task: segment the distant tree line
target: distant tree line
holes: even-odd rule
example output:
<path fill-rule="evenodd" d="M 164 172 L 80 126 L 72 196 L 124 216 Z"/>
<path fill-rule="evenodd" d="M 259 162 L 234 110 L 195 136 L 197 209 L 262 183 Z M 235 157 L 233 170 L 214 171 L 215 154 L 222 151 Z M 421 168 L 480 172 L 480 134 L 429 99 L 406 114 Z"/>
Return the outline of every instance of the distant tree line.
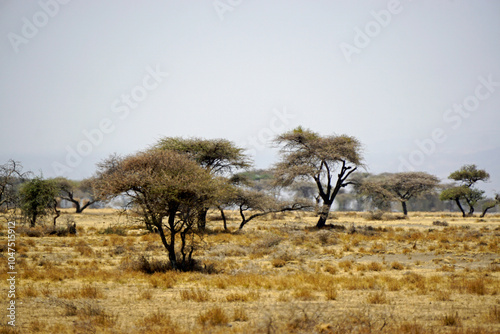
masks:
<path fill-rule="evenodd" d="M 489 180 L 489 174 L 473 165 L 463 166 L 448 177 L 456 183 L 442 185 L 437 177 L 424 172 L 386 173 L 374 175 L 358 170 L 364 168 L 361 143 L 354 137 L 343 135 L 323 136 L 308 129 L 299 127 L 275 137 L 274 143 L 280 148 L 280 160 L 268 170 L 251 169 L 252 162 L 243 149 L 224 139 L 165 137 L 149 148 L 128 156 L 111 155 L 97 165 L 96 173 L 88 179 L 75 181 L 64 178 L 45 179 L 30 172 L 24 172 L 21 164 L 12 160 L 0 166 L 0 209 L 4 212 L 20 212 L 25 221 L 33 228 L 43 217 L 52 216 L 54 226 L 60 214 L 59 203 L 63 200 L 72 203 L 78 215 L 97 202 L 105 203 L 119 196 L 127 199 L 126 207 L 131 208 L 139 214 L 148 230 L 159 234 L 173 269 L 188 270 L 193 264 L 192 255 L 200 243 L 203 232 L 207 225 L 207 212 L 211 209 L 219 211 L 225 228 L 227 229 L 225 210 L 236 210 L 241 217 L 240 230 L 253 219 L 272 213 L 302 210 L 315 211 L 318 217 L 316 228 L 325 228 L 332 208 L 336 203 L 338 210 L 392 210 L 397 203 L 406 217 L 409 210 L 452 210 L 451 204 L 456 205 L 464 217 L 473 215 L 478 205 L 482 205 L 481 217 L 500 203 L 500 196 L 485 198 L 483 190 L 478 189 L 477 184 Z"/>

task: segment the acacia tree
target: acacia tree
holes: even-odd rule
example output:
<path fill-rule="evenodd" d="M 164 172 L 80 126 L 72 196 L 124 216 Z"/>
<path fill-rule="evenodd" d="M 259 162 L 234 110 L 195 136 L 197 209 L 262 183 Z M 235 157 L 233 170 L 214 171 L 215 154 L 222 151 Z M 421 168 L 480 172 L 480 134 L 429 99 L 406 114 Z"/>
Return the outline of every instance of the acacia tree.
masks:
<path fill-rule="evenodd" d="M 403 173 L 387 174 L 371 179 L 370 178 L 366 179 L 361 187 L 365 189 L 366 193 L 382 199 L 388 202 L 397 201 L 401 202 L 404 215 L 407 216 L 408 212 L 407 207 L 407 202 L 412 198 L 423 196 L 424 194 L 432 192 L 439 185 L 439 178 L 424 172 L 401 172 Z"/>
<path fill-rule="evenodd" d="M 225 139 L 210 139 L 192 138 L 170 137 L 166 137 L 159 140 L 153 149 L 166 150 L 174 151 L 185 155 L 196 162 L 200 166 L 213 175 L 222 176 L 228 176 L 236 170 L 249 167 L 251 163 L 244 153 L 244 149 L 238 147 L 231 142 Z M 205 229 L 206 223 L 206 218 L 209 207 L 207 206 L 199 209 L 198 216 L 198 225 L 201 230 Z"/>
<path fill-rule="evenodd" d="M 22 167 L 21 163 L 13 160 L 9 160 L 8 162 L 0 166 L 0 208 L 5 207 L 7 208 L 16 206 L 18 201 L 17 191 L 18 186 L 29 177 L 29 172 L 22 172 L 23 167 Z"/>
<path fill-rule="evenodd" d="M 460 186 L 456 187 L 451 187 L 443 190 L 440 195 L 440 200 L 445 201 L 455 201 L 455 202 L 462 213 L 462 217 L 466 217 L 466 214 L 461 204 L 460 200 L 466 196 L 471 192 L 471 189 L 465 186 Z"/>
<path fill-rule="evenodd" d="M 290 201 L 283 201 L 263 192 L 250 189 L 239 188 L 233 201 L 233 202 L 238 208 L 242 220 L 239 226 L 240 230 L 250 221 L 255 218 L 264 216 L 273 213 L 302 210 L 312 208 L 313 205 L 308 201 L 304 199 L 298 199 Z M 251 211 L 251 215 L 247 215 L 247 211 Z"/>
<path fill-rule="evenodd" d="M 61 199 L 64 199 L 73 203 L 76 209 L 75 213 L 80 214 L 87 208 L 91 205 L 95 203 L 100 200 L 95 196 L 92 186 L 92 179 L 85 179 L 81 181 L 68 180 L 67 178 L 59 177 L 54 179 L 59 189 L 59 194 Z M 84 196 L 89 198 L 82 201 L 82 199 L 80 198 Z"/>
<path fill-rule="evenodd" d="M 316 226 L 320 228 L 325 226 L 332 205 L 339 190 L 353 183 L 347 180 L 357 168 L 362 165 L 361 144 L 356 138 L 345 135 L 322 136 L 309 130 L 299 127 L 277 137 L 274 142 L 280 145 L 281 161 L 274 166 L 278 181 L 284 185 L 290 185 L 296 180 L 311 179 L 315 182 L 322 204 L 319 215 L 319 219 Z"/>
<path fill-rule="evenodd" d="M 56 198 L 58 194 L 58 190 L 56 184 L 51 180 L 45 180 L 41 177 L 36 177 L 22 184 L 20 188 L 20 205 L 23 215 L 27 218 L 30 223 L 30 227 L 35 227 L 37 220 L 41 217 L 48 215 L 53 209 L 57 215 L 54 219 L 54 226 L 59 213 L 56 207 L 57 202 Z"/>
<path fill-rule="evenodd" d="M 160 236 L 162 243 L 167 251 L 171 265 L 174 270 L 188 270 L 192 264 L 192 254 L 195 249 L 196 229 L 194 215 L 196 208 L 208 204 L 203 201 L 216 191 L 216 183 L 213 178 L 208 172 L 184 155 L 168 150 L 151 150 L 123 158 L 113 156 L 98 165 L 97 175 L 94 182 L 96 192 L 101 196 L 113 197 L 122 194 L 128 195 L 142 210 L 144 220 L 156 227 Z"/>
<path fill-rule="evenodd" d="M 500 193 L 495 195 L 495 199 L 491 199 L 487 201 L 483 204 L 483 210 L 481 215 L 480 216 L 481 218 L 484 217 L 487 211 L 493 208 L 497 205 L 500 204 Z"/>
<path fill-rule="evenodd" d="M 445 200 L 454 200 L 462 212 L 463 217 L 467 216 L 461 205 L 459 200 L 464 200 L 467 204 L 469 208 L 469 211 L 467 215 L 472 216 L 474 212 L 474 207 L 477 203 L 479 201 L 484 198 L 484 191 L 475 188 L 475 184 L 479 181 L 485 182 L 489 180 L 490 175 L 484 170 L 477 169 L 476 165 L 472 164 L 462 166 L 460 169 L 450 174 L 448 178 L 459 182 L 458 186 L 444 190 L 441 194 L 440 199 Z"/>

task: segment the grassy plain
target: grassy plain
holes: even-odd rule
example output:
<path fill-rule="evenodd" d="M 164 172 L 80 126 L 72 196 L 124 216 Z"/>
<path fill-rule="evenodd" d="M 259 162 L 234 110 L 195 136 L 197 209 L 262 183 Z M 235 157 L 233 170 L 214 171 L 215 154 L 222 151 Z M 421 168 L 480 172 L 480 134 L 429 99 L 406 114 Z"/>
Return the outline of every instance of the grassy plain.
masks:
<path fill-rule="evenodd" d="M 145 272 L 147 268 L 161 268 L 168 260 L 158 235 L 147 232 L 136 218 L 109 209 L 87 210 L 79 216 L 66 209 L 57 223 L 77 222 L 77 236 L 50 235 L 48 226 L 33 229 L 17 225 L 16 331 L 7 325 L 7 296 L 9 288 L 6 270 L 1 270 L 1 333 L 500 333 L 500 215 L 491 214 L 484 218 L 461 218 L 457 214 L 416 212 L 405 219 L 396 214 L 377 215 L 351 212 L 333 213 L 333 229 L 317 230 L 313 228 L 316 218 L 308 212 L 272 215 L 251 222 L 241 231 L 237 231 L 238 221 L 237 213 L 229 213 L 229 232 L 224 232 L 217 213 L 211 213 L 209 227 L 194 257 L 202 263 L 202 270 L 197 272 Z M 4 269 L 7 265 L 7 226 L 3 223 L 0 238 L 0 260 Z"/>

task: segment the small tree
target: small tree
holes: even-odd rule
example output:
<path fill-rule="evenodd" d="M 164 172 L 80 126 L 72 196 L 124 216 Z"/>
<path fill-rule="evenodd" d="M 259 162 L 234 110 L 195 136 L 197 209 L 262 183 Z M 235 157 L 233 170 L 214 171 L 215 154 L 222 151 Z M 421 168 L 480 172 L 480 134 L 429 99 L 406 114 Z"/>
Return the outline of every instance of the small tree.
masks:
<path fill-rule="evenodd" d="M 0 166 L 0 208 L 9 208 L 16 207 L 18 203 L 18 189 L 19 185 L 27 179 L 29 175 L 29 172 L 22 172 L 23 167 L 22 167 L 21 163 L 13 160 L 9 160 L 8 162 Z"/>
<path fill-rule="evenodd" d="M 38 219 L 49 214 L 53 209 L 58 217 L 58 213 L 56 208 L 58 191 L 56 184 L 50 180 L 45 180 L 41 177 L 36 177 L 22 184 L 20 191 L 20 202 L 23 215 L 27 218 L 30 223 L 30 227 L 34 227 Z M 55 218 L 54 220 L 54 226 L 55 224 Z"/>
<path fill-rule="evenodd" d="M 497 205 L 500 204 L 500 194 L 496 194 L 495 199 L 491 199 L 486 201 L 483 205 L 482 212 L 480 216 L 481 218 L 484 217 L 487 211 L 493 208 Z"/>
<path fill-rule="evenodd" d="M 251 162 L 244 153 L 244 149 L 238 147 L 231 142 L 225 139 L 210 139 L 192 138 L 170 137 L 166 137 L 159 140 L 154 149 L 174 151 L 185 155 L 193 160 L 212 175 L 223 176 L 227 176 L 236 170 L 249 167 Z M 206 223 L 206 218 L 209 207 L 205 207 L 199 209 L 198 216 L 198 224 L 200 229 L 205 229 Z"/>
<path fill-rule="evenodd" d="M 475 189 L 475 184 L 479 181 L 485 182 L 489 180 L 490 175 L 484 170 L 477 169 L 476 165 L 472 164 L 462 166 L 460 169 L 450 174 L 448 178 L 459 182 L 459 186 L 452 190 L 446 189 L 440 198 L 443 200 L 453 200 L 456 202 L 464 217 L 466 216 L 465 212 L 460 204 L 460 200 L 465 200 L 469 208 L 468 216 L 472 216 L 474 212 L 474 207 L 477 203 L 479 201 L 484 198 L 484 191 Z"/>
<path fill-rule="evenodd" d="M 289 185 L 296 180 L 310 179 L 314 181 L 323 203 L 320 210 L 319 219 L 316 226 L 320 228 L 325 226 L 332 205 L 340 189 L 353 183 L 347 180 L 357 168 L 362 165 L 361 144 L 356 138 L 345 135 L 323 136 L 309 130 L 300 127 L 276 137 L 275 142 L 280 145 L 281 161 L 275 165 L 276 176 L 283 185 Z"/>
<path fill-rule="evenodd" d="M 197 209 L 207 205 L 205 198 L 211 198 L 210 194 L 216 192 L 217 184 L 208 172 L 184 155 L 168 150 L 153 150 L 122 158 L 113 155 L 98 166 L 98 170 L 94 185 L 98 195 L 111 197 L 126 193 L 135 204 L 141 208 L 144 220 L 157 229 L 163 244 L 168 253 L 171 265 L 174 270 L 188 270 L 192 264 L 192 255 L 195 249 L 196 229 L 194 217 Z"/>
<path fill-rule="evenodd" d="M 368 194 L 372 194 L 386 202 L 397 201 L 401 203 L 404 215 L 407 216 L 408 212 L 407 207 L 407 203 L 410 199 L 422 196 L 433 191 L 439 185 L 439 178 L 424 172 L 401 172 L 403 173 L 388 174 L 371 180 L 369 179 L 365 180 L 363 187 Z"/>
<path fill-rule="evenodd" d="M 76 209 L 75 213 L 80 214 L 87 208 L 91 205 L 95 203 L 99 200 L 95 195 L 92 186 L 92 179 L 85 179 L 81 181 L 68 180 L 67 178 L 59 177 L 54 179 L 55 182 L 59 189 L 59 194 L 61 198 L 73 203 Z M 88 198 L 82 201 L 81 197 L 86 197 Z"/>
<path fill-rule="evenodd" d="M 273 213 L 302 210 L 307 209 L 312 207 L 312 203 L 306 200 L 302 199 L 291 201 L 281 201 L 272 196 L 265 194 L 265 193 L 249 189 L 239 189 L 235 199 L 234 198 L 234 203 L 238 208 L 242 220 L 238 229 L 242 229 L 247 223 L 255 218 L 264 216 Z M 248 217 L 246 213 L 248 211 L 252 212 Z"/>
<path fill-rule="evenodd" d="M 459 186 L 457 187 L 451 187 L 443 190 L 440 195 L 440 200 L 445 201 L 455 201 L 455 202 L 462 213 L 462 216 L 465 218 L 466 214 L 461 204 L 460 200 L 466 196 L 467 194 L 471 192 L 470 188 L 469 188 L 465 186 Z"/>

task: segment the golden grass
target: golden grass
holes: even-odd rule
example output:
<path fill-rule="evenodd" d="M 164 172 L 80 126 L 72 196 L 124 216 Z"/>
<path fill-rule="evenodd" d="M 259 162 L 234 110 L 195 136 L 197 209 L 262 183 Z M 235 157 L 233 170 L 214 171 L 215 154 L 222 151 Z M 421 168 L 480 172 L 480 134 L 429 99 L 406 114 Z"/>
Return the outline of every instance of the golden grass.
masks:
<path fill-rule="evenodd" d="M 18 299 L 29 313 L 19 313 L 19 333 L 65 333 L 84 332 L 107 333 L 260 333 L 264 332 L 361 333 L 500 333 L 500 248 L 500 215 L 489 215 L 481 221 L 447 213 L 410 213 L 409 219 L 397 219 L 396 215 L 388 215 L 379 220 L 364 220 L 361 213 L 338 212 L 334 224 L 346 229 L 318 230 L 313 228 L 316 217 L 308 213 L 285 214 L 252 222 L 242 231 L 237 231 L 238 224 L 237 213 L 228 212 L 230 232 L 223 232 L 214 212 L 201 247 L 193 256 L 204 265 L 215 268 L 215 273 L 165 271 L 149 274 L 141 270 L 138 260 L 142 257 L 156 267 L 169 262 L 158 235 L 149 233 L 136 222 L 107 209 L 90 210 L 79 216 L 63 209 L 63 215 L 77 222 L 78 236 L 57 236 L 45 234 L 42 226 L 30 232 L 28 227 L 19 230 L 18 266 L 23 279 L 18 282 Z M 7 273 L 1 272 L 0 288 L 7 292 Z M 0 326 L 0 333 L 16 333 L 12 329 Z M 432 224 L 437 220 L 447 222 L 448 226 Z M 0 233 L 0 243 L 6 243 L 6 235 Z M 5 318 L 6 311 L 3 307 L 0 316 Z"/>

